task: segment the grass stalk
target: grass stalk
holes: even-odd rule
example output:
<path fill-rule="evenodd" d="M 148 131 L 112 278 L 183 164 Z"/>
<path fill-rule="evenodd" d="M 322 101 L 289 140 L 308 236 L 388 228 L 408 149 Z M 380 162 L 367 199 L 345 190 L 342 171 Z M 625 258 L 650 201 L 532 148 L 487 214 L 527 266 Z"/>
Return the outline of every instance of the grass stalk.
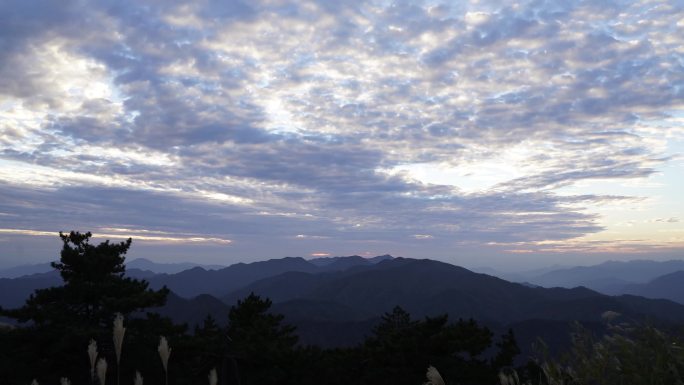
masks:
<path fill-rule="evenodd" d="M 126 330 L 123 325 L 124 316 L 120 313 L 116 313 L 113 323 L 113 339 L 115 350 L 117 362 L 117 385 L 120 385 L 120 363 L 122 347 L 124 336 Z"/>
<path fill-rule="evenodd" d="M 168 385 L 168 363 L 169 357 L 171 353 L 171 348 L 169 347 L 167 339 L 163 336 L 160 336 L 160 342 L 158 348 L 158 352 L 160 356 L 164 370 L 165 374 L 165 384 Z"/>

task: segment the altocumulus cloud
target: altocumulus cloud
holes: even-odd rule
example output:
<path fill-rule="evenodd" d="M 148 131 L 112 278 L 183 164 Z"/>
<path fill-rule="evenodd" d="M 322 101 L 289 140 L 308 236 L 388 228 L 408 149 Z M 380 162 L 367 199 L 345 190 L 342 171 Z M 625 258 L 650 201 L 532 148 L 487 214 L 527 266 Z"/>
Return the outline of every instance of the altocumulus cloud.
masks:
<path fill-rule="evenodd" d="M 684 8 L 678 3 L 653 1 L 525 1 L 512 5 L 495 1 L 451 2 L 244 1 L 149 2 L 145 1 L 43 2 L 39 4 L 8 0 L 0 4 L 0 224 L 2 238 L 76 228 L 100 229 L 103 235 L 125 234 L 150 242 L 186 240 L 223 246 L 212 252 L 236 256 L 358 252 L 365 250 L 447 258 L 460 250 L 475 252 L 569 250 L 581 237 L 604 230 L 598 215 L 586 209 L 604 202 L 631 201 L 636 197 L 587 191 L 580 195 L 559 192 L 582 181 L 648 178 L 671 159 L 666 141 L 682 138 L 681 112 L 684 108 Z"/>

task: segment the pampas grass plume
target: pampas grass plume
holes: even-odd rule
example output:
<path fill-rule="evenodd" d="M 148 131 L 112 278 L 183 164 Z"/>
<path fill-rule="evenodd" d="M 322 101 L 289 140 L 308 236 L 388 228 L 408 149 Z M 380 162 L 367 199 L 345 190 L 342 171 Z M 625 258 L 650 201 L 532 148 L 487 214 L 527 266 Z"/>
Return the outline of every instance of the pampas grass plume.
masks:
<path fill-rule="evenodd" d="M 117 385 L 120 383 L 120 361 L 123 341 L 126 330 L 123 325 L 124 316 L 120 313 L 116 313 L 113 323 L 113 339 L 115 350 L 117 362 Z"/>
<path fill-rule="evenodd" d="M 97 348 L 97 344 L 95 340 L 90 338 L 90 342 L 88 346 L 88 353 L 90 361 L 91 369 L 91 380 L 94 380 L 95 376 L 95 369 L 96 361 L 98 353 Z"/>
<path fill-rule="evenodd" d="M 166 341 L 166 337 L 162 336 L 159 340 L 159 347 L 157 347 L 157 351 L 159 352 L 159 357 L 162 361 L 162 365 L 164 365 L 164 371 L 168 370 L 169 361 L 169 357 L 171 354 L 171 348 L 169 347 L 169 343 L 170 342 Z"/>
<path fill-rule="evenodd" d="M 168 344 L 167 339 L 163 336 L 161 337 L 160 338 L 160 342 L 158 348 L 158 352 L 162 361 L 163 366 L 165 371 L 167 371 L 167 369 L 169 357 L 171 353 L 171 349 Z"/>
<path fill-rule="evenodd" d="M 113 322 L 113 339 L 117 360 L 117 365 L 120 363 L 121 351 L 126 328 L 124 328 L 123 323 L 124 318 L 121 313 L 117 313 Z"/>
<path fill-rule="evenodd" d="M 499 385 L 520 385 L 520 381 L 516 370 L 512 368 L 504 368 L 498 373 L 499 381 Z"/>
<path fill-rule="evenodd" d="M 138 370 L 136 373 L 134 381 L 134 385 L 143 385 L 143 378 Z"/>
<path fill-rule="evenodd" d="M 422 385 L 445 385 L 444 381 L 440 374 L 435 367 L 431 366 L 429 366 L 426 373 L 427 382 L 426 382 Z"/>
<path fill-rule="evenodd" d="M 158 348 L 158 352 L 160 356 L 163 366 L 165 373 L 166 382 L 168 385 L 168 363 L 169 357 L 171 353 L 171 349 L 168 345 L 167 339 L 163 336 L 160 336 L 160 342 Z"/>
<path fill-rule="evenodd" d="M 209 373 L 208 377 L 209 383 L 209 385 L 217 385 L 218 380 L 217 376 L 217 372 L 215 368 L 213 368 Z"/>
<path fill-rule="evenodd" d="M 99 379 L 100 385 L 105 385 L 107 368 L 107 363 L 105 359 L 104 358 L 100 358 L 97 363 L 97 367 L 96 367 L 98 379 Z"/>

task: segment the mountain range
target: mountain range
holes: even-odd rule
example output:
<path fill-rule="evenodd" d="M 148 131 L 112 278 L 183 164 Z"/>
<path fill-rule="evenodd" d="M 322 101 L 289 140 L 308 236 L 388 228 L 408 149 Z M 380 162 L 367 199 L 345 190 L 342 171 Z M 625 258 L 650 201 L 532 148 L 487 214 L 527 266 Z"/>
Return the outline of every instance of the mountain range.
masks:
<path fill-rule="evenodd" d="M 608 279 L 636 283 L 643 283 L 662 275 L 680 270 L 684 270 L 684 260 L 657 261 L 645 260 L 633 260 L 631 261 L 609 261 L 599 264 L 591 266 L 581 266 L 555 269 L 533 277 L 529 277 L 530 282 L 545 286 L 551 285 L 562 286 L 576 286 L 584 284 Z"/>
<path fill-rule="evenodd" d="M 684 281 L 678 281 L 670 277 L 669 281 L 665 277 L 671 274 L 684 271 L 684 261 L 680 260 L 659 261 L 639 260 L 632 261 L 610 261 L 591 266 L 566 267 L 547 271 L 537 274 L 533 272 L 526 272 L 514 274 L 501 273 L 496 275 L 506 279 L 518 282 L 525 282 L 533 285 L 545 287 L 562 287 L 569 288 L 583 286 L 602 293 L 611 295 L 628 294 L 640 295 L 649 298 L 665 298 L 684 303 L 683 295 L 677 295 L 684 290 Z"/>
<path fill-rule="evenodd" d="M 133 269 L 146 270 L 158 274 L 162 273 L 173 274 L 196 267 L 201 267 L 208 270 L 225 268 L 227 266 L 221 265 L 208 265 L 189 262 L 171 263 L 158 263 L 145 258 L 137 258 L 131 260 L 126 263 L 127 269 Z M 2 269 L 0 269 L 0 278 L 16 278 L 29 275 L 45 273 L 49 272 L 53 270 L 49 262 L 46 263 L 23 265 Z"/>
<path fill-rule="evenodd" d="M 273 311 L 284 314 L 287 321 L 295 325 L 303 343 L 314 343 L 323 346 L 340 346 L 361 341 L 383 314 L 399 304 L 416 318 L 448 313 L 451 318 L 473 318 L 494 329 L 502 330 L 511 326 L 521 335 L 521 344 L 529 343 L 540 334 L 552 339 L 559 330 L 567 330 L 570 321 L 600 324 L 602 314 L 610 309 L 632 319 L 647 319 L 667 323 L 684 323 L 684 306 L 666 299 L 649 299 L 639 296 L 645 293 L 654 296 L 664 291 L 675 294 L 666 298 L 682 301 L 681 294 L 682 271 L 671 272 L 648 282 L 627 285 L 624 290 L 630 294 L 613 296 L 600 293 L 586 287 L 550 288 L 513 282 L 439 261 L 398 258 L 383 256 L 371 259 L 352 256 L 307 260 L 300 258 L 283 258 L 245 264 L 241 263 L 214 270 L 196 266 L 177 273 L 157 273 L 128 266 L 127 275 L 148 280 L 153 287 L 168 286 L 172 291 L 165 306 L 154 310 L 175 320 L 193 325 L 198 323 L 208 314 L 225 323 L 230 306 L 251 293 L 270 298 L 273 302 Z M 34 289 L 62 284 L 56 271 L 16 278 L 0 278 L 0 306 L 8 308 L 20 306 Z M 543 276 L 578 277 L 576 270 L 571 270 L 566 276 L 554 271 L 544 272 Z M 652 268 L 649 274 L 656 274 L 667 269 Z M 668 268 L 678 268 L 676 261 L 667 264 Z M 623 264 L 616 271 L 630 271 Z M 607 266 L 600 266 L 599 271 L 610 271 Z M 594 273 L 588 273 L 588 277 L 599 277 Z"/>
<path fill-rule="evenodd" d="M 684 272 L 682 270 L 660 276 L 646 283 L 634 284 L 630 284 L 625 286 L 622 291 L 625 293 L 637 295 L 649 298 L 662 298 L 671 300 L 679 303 L 684 304 Z"/>
<path fill-rule="evenodd" d="M 239 263 L 217 270 L 207 270 L 201 267 L 197 267 L 174 274 L 160 274 L 148 279 L 152 288 L 160 288 L 166 285 L 179 295 L 185 297 L 193 297 L 203 294 L 209 294 L 221 297 L 261 279 L 289 272 L 319 273 L 345 270 L 357 266 L 371 266 L 379 262 L 386 260 L 391 256 L 382 256 L 369 259 L 358 256 L 322 258 L 311 260 L 306 260 L 300 257 L 289 257 L 249 263 Z"/>

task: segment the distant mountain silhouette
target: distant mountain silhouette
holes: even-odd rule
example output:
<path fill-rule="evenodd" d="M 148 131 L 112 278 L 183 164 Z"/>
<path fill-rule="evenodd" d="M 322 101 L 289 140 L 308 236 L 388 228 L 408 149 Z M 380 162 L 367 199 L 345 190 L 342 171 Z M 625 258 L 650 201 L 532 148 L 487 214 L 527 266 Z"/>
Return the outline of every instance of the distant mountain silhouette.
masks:
<path fill-rule="evenodd" d="M 362 257 L 357 255 L 341 257 L 325 257 L 308 260 L 311 263 L 321 268 L 326 271 L 342 270 L 351 267 L 375 264 L 388 259 L 393 259 L 392 255 L 384 255 L 368 258 Z"/>
<path fill-rule="evenodd" d="M 205 269 L 218 269 L 227 267 L 222 265 L 206 265 L 188 262 L 174 263 L 157 263 L 145 258 L 138 258 L 126 261 L 127 270 L 133 269 L 146 270 L 158 274 L 162 273 L 173 274 L 196 267 L 201 267 Z M 16 278 L 24 276 L 49 272 L 53 270 L 49 262 L 37 264 L 22 265 L 4 269 L 0 269 L 0 278 Z"/>
<path fill-rule="evenodd" d="M 135 268 L 128 268 L 126 271 L 126 276 L 137 279 L 144 279 L 146 280 L 156 275 L 153 271 L 147 270 L 143 270 Z"/>
<path fill-rule="evenodd" d="M 15 266 L 10 268 L 0 269 L 0 278 L 16 278 L 24 276 L 36 274 L 47 273 L 54 270 L 48 261 L 45 263 L 35 264 Z"/>
<path fill-rule="evenodd" d="M 250 263 L 240 263 L 218 270 L 207 270 L 197 267 L 174 274 L 160 274 L 148 279 L 153 288 L 159 288 L 165 285 L 182 297 L 190 298 L 203 294 L 209 294 L 217 296 L 222 296 L 257 280 L 292 271 L 313 272 L 317 271 L 318 267 L 301 258 L 282 258 Z"/>
<path fill-rule="evenodd" d="M 677 271 L 656 278 L 647 283 L 639 284 L 631 284 L 624 287 L 623 292 L 629 294 L 631 294 L 648 298 L 659 298 L 668 299 L 684 305 L 684 271 Z"/>
<path fill-rule="evenodd" d="M 0 279 L 0 306 L 7 308 L 16 308 L 22 306 L 30 295 L 36 290 L 61 285 L 62 283 L 62 278 L 56 270 L 24 276 L 17 278 L 4 278 Z"/>
<path fill-rule="evenodd" d="M 269 293 L 268 297 L 275 303 L 295 299 L 302 298 L 320 285 L 334 279 L 348 276 L 352 276 L 360 272 L 378 269 L 382 269 L 388 265 L 383 261 L 390 261 L 391 259 L 382 259 L 380 263 L 340 263 L 336 262 L 338 268 L 345 265 L 346 269 L 335 269 L 325 266 L 313 272 L 288 272 L 264 279 L 256 281 L 220 298 L 227 304 L 234 304 L 237 300 L 245 297 L 252 292 L 257 293 Z M 341 258 L 349 258 L 353 261 L 358 261 L 354 256 Z M 404 259 L 394 259 L 400 261 Z"/>
<path fill-rule="evenodd" d="M 345 270 L 352 267 L 359 266 L 366 266 L 374 264 L 370 260 L 357 255 L 346 257 L 335 257 L 328 263 L 315 263 L 319 261 L 310 260 L 309 262 L 314 264 L 319 267 L 319 271 L 338 271 Z"/>
<path fill-rule="evenodd" d="M 152 287 L 159 288 L 165 285 L 182 297 L 190 298 L 202 294 L 209 294 L 221 297 L 258 280 L 289 272 L 298 272 L 315 273 L 341 271 L 361 266 L 372 266 L 375 261 L 386 260 L 392 256 L 381 256 L 376 259 L 368 259 L 358 256 L 335 257 L 325 261 L 319 259 L 314 263 L 298 257 L 290 257 L 250 263 L 239 263 L 217 270 L 207 270 L 197 267 L 174 274 L 162 274 L 149 278 Z"/>
<path fill-rule="evenodd" d="M 368 258 L 367 260 L 375 264 L 384 261 L 393 259 L 395 258 L 391 255 L 387 254 L 383 255 L 377 256 L 376 257 Z"/>
<path fill-rule="evenodd" d="M 173 274 L 197 267 L 201 267 L 207 270 L 215 270 L 225 268 L 225 265 L 207 265 L 189 262 L 171 263 L 158 263 L 145 258 L 137 258 L 126 262 L 127 270 L 133 268 L 143 270 L 147 270 L 159 274 L 164 273 L 169 274 Z"/>
<path fill-rule="evenodd" d="M 608 294 L 622 294 L 626 286 L 636 283 L 646 283 L 657 277 L 684 269 L 684 260 L 657 261 L 636 260 L 627 262 L 611 261 L 592 266 L 582 266 L 555 270 L 533 277 L 526 277 L 527 282 L 545 287 L 571 287 L 584 286 Z"/>
<path fill-rule="evenodd" d="M 313 301 L 351 308 L 355 312 L 341 312 L 340 317 L 350 313 L 355 316 L 337 320 L 351 321 L 364 317 L 373 317 L 388 311 L 395 305 L 400 305 L 416 317 L 449 313 L 452 317 L 473 318 L 491 323 L 505 324 L 532 319 L 598 321 L 604 311 L 611 310 L 637 318 L 654 317 L 670 321 L 684 321 L 684 306 L 668 301 L 636 300 L 631 296 L 610 297 L 585 288 L 563 289 L 534 288 L 478 273 L 442 262 L 399 258 L 372 265 L 335 273 L 314 274 L 303 272 L 282 274 L 255 282 L 222 298 L 229 304 L 251 292 L 271 298 L 286 308 L 286 301 Z"/>
<path fill-rule="evenodd" d="M 469 267 L 468 269 L 474 272 L 482 273 L 500 278 L 512 282 L 526 282 L 528 279 L 539 276 L 552 271 L 572 268 L 573 266 L 562 265 L 554 264 L 554 265 L 528 270 L 511 272 L 498 270 L 487 266 Z"/>

